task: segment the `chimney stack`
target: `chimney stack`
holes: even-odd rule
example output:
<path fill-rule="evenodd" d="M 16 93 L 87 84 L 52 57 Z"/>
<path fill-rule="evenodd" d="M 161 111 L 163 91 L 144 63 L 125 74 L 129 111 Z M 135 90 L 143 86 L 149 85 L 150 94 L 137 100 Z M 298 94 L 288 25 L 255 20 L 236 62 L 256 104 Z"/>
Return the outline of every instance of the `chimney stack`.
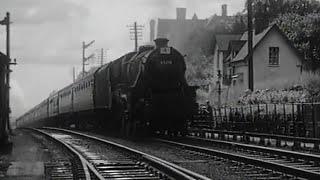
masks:
<path fill-rule="evenodd" d="M 222 17 L 227 17 L 227 4 L 223 4 L 222 7 Z"/>
<path fill-rule="evenodd" d="M 178 20 L 185 20 L 186 18 L 186 8 L 176 8 L 177 21 Z"/>
<path fill-rule="evenodd" d="M 150 23 L 150 41 L 151 43 L 154 39 L 155 37 L 155 20 L 151 20 Z"/>

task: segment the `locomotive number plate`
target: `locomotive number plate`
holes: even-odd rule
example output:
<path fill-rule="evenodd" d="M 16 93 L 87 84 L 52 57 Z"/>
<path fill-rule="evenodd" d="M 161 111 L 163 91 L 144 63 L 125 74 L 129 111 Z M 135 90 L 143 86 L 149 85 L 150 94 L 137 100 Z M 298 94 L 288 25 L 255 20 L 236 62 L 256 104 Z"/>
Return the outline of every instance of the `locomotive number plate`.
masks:
<path fill-rule="evenodd" d="M 171 48 L 169 47 L 163 47 L 161 48 L 160 49 L 160 54 L 170 54 L 171 52 Z"/>
<path fill-rule="evenodd" d="M 171 60 L 161 60 L 160 63 L 162 65 L 169 65 L 173 64 Z"/>

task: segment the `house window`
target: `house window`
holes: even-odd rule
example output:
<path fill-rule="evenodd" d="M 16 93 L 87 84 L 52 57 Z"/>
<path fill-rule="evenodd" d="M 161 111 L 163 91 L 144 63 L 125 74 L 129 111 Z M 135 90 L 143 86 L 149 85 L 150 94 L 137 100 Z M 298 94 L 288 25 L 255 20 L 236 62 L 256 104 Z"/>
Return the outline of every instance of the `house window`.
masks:
<path fill-rule="evenodd" d="M 279 47 L 269 47 L 269 65 L 279 65 Z"/>

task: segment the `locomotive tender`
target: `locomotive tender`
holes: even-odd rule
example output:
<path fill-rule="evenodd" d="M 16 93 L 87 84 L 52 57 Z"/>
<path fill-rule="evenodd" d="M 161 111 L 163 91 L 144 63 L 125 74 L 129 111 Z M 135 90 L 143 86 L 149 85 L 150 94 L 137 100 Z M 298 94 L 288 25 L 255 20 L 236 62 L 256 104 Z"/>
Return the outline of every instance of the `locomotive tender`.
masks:
<path fill-rule="evenodd" d="M 138 52 L 131 52 L 109 63 L 104 65 L 72 84 L 52 94 L 38 105 L 17 119 L 17 127 L 39 127 L 44 126 L 67 127 L 74 126 L 79 129 L 94 128 L 99 128 L 105 130 L 119 132 L 129 135 L 138 132 L 161 132 L 168 131 L 174 133 L 180 132 L 183 133 L 186 129 L 186 120 L 191 116 L 192 106 L 195 102 L 195 93 L 196 87 L 190 86 L 186 83 L 185 75 L 186 65 L 183 57 L 176 49 L 167 46 L 168 40 L 164 38 L 159 38 L 155 40 L 156 46 L 141 46 Z"/>

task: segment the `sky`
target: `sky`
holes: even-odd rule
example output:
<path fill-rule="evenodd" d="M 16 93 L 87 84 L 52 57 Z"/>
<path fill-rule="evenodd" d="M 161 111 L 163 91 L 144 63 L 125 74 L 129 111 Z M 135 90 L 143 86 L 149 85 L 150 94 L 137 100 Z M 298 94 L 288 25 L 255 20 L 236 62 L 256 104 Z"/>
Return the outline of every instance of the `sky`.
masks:
<path fill-rule="evenodd" d="M 82 41 L 89 42 L 95 39 L 95 43 L 87 49 L 86 54 L 89 55 L 96 52 L 102 48 L 107 49 L 105 62 L 113 60 L 128 52 L 133 50 L 134 42 L 130 40 L 129 29 L 128 25 L 133 24 L 136 20 L 139 25 L 144 25 L 143 37 L 139 44 L 142 44 L 149 41 L 149 20 L 159 18 L 176 18 L 176 7 L 187 7 L 187 18 L 190 19 L 195 12 L 199 19 L 209 18 L 213 14 L 221 15 L 221 4 L 228 4 L 228 15 L 232 15 L 244 9 L 244 0 L 89 0 L 0 0 L 0 21 L 4 18 L 7 11 L 11 13 L 11 59 L 16 58 L 18 65 L 12 68 L 11 79 L 11 100 L 12 116 L 15 117 L 19 116 L 49 96 L 50 92 L 60 89 L 72 82 L 73 72 L 73 66 L 77 72 L 81 71 L 82 45 Z M 0 51 L 5 53 L 5 26 L 0 26 Z M 89 62 L 91 66 L 98 63 L 94 59 Z"/>

